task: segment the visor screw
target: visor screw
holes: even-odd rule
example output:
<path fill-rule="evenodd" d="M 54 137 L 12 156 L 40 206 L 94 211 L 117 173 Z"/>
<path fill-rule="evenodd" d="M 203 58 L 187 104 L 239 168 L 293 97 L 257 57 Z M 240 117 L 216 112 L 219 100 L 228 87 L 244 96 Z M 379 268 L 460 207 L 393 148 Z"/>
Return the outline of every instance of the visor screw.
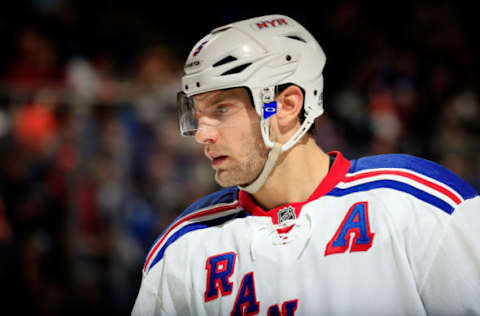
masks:
<path fill-rule="evenodd" d="M 313 92 L 315 96 L 316 96 L 318 92 L 316 91 L 318 90 L 314 90 L 314 92 Z"/>
<path fill-rule="evenodd" d="M 286 58 L 287 61 L 291 61 L 292 57 L 289 55 L 287 55 Z"/>
<path fill-rule="evenodd" d="M 188 90 L 189 88 L 189 86 L 187 85 L 185 85 L 185 89 Z"/>
<path fill-rule="evenodd" d="M 200 82 L 197 82 L 196 85 L 198 87 L 200 87 Z"/>

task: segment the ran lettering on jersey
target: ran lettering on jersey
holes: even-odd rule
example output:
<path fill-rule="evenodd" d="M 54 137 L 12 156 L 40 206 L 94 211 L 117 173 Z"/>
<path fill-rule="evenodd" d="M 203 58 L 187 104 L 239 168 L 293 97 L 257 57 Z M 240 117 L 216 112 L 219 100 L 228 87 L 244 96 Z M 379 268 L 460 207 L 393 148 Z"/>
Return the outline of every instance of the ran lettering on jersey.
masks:
<path fill-rule="evenodd" d="M 209 257 L 206 261 L 205 267 L 207 271 L 204 298 L 206 303 L 222 297 L 228 296 L 232 294 L 234 290 L 234 284 L 230 279 L 234 273 L 237 254 L 233 252 L 228 252 Z M 237 290 L 236 297 L 231 313 L 232 316 L 257 315 L 260 310 L 260 303 L 257 299 L 256 293 L 254 271 L 244 274 Z M 294 316 L 298 306 L 298 299 L 283 301 L 281 311 L 278 304 L 270 305 L 267 316 Z"/>
<path fill-rule="evenodd" d="M 229 279 L 233 273 L 235 265 L 236 259 L 236 254 L 232 252 L 227 253 L 214 256 L 208 258 L 206 263 L 207 277 L 207 283 L 206 290 L 204 294 L 205 302 L 210 301 L 219 297 L 219 291 L 222 296 L 230 295 L 233 290 L 233 283 Z"/>

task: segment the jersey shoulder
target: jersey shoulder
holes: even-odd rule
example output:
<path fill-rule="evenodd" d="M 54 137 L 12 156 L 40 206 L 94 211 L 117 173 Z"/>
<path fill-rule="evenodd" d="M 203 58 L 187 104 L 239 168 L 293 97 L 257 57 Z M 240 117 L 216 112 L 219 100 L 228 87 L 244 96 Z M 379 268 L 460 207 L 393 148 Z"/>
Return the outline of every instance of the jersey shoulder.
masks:
<path fill-rule="evenodd" d="M 229 187 L 231 188 L 226 188 L 215 192 L 208 195 L 196 201 L 189 206 L 185 210 L 176 220 L 187 215 L 197 211 L 201 209 L 215 207 L 219 205 L 228 204 L 238 201 L 238 191 L 239 191 L 237 187 Z"/>
<path fill-rule="evenodd" d="M 162 260 L 166 249 L 180 238 L 191 232 L 220 225 L 230 220 L 247 216 L 247 214 L 239 207 L 238 198 L 238 188 L 233 187 L 223 189 L 208 195 L 200 199 L 193 203 L 172 222 L 162 233 L 153 244 L 147 255 L 143 270 L 146 274 L 154 265 Z"/>
<path fill-rule="evenodd" d="M 370 156 L 350 161 L 351 165 L 341 184 L 329 195 L 341 196 L 357 192 L 374 190 L 384 188 L 400 191 L 407 194 L 411 197 L 429 204 L 450 214 L 455 210 L 456 206 L 467 200 L 479 195 L 471 186 L 462 179 L 446 168 L 432 161 L 410 155 L 402 154 L 384 154 L 382 155 Z"/>

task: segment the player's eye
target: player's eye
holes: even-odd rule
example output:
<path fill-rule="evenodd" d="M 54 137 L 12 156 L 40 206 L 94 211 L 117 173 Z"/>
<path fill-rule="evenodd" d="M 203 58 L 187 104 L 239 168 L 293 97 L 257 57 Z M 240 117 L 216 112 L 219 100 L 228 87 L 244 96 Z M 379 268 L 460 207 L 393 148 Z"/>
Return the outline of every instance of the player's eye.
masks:
<path fill-rule="evenodd" d="M 217 112 L 222 113 L 227 113 L 229 109 L 229 107 L 227 106 L 219 106 L 217 110 Z"/>
<path fill-rule="evenodd" d="M 221 104 L 216 106 L 212 109 L 212 113 L 215 115 L 222 115 L 227 114 L 230 110 L 231 106 L 226 104 Z"/>

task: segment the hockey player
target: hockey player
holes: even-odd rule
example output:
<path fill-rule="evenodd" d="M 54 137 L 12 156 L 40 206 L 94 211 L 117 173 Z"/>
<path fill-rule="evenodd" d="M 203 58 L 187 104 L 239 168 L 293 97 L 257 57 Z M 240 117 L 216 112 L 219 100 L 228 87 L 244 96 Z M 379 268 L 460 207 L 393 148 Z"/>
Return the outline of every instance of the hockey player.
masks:
<path fill-rule="evenodd" d="M 337 152 L 324 153 L 308 132 L 315 119 L 322 114 L 323 69 L 326 59 L 318 43 L 307 30 L 287 16 L 270 15 L 237 22 L 214 30 L 195 45 L 186 62 L 183 89 L 178 96 L 180 129 L 183 135 L 192 135 L 201 144 L 215 171 L 215 179 L 224 189 L 195 202 L 168 227 L 153 245 L 146 258 L 141 286 L 132 315 L 453 315 L 480 315 L 480 199 L 476 191 L 451 172 L 432 162 L 406 155 L 393 154 L 368 157 L 350 161 Z"/>

